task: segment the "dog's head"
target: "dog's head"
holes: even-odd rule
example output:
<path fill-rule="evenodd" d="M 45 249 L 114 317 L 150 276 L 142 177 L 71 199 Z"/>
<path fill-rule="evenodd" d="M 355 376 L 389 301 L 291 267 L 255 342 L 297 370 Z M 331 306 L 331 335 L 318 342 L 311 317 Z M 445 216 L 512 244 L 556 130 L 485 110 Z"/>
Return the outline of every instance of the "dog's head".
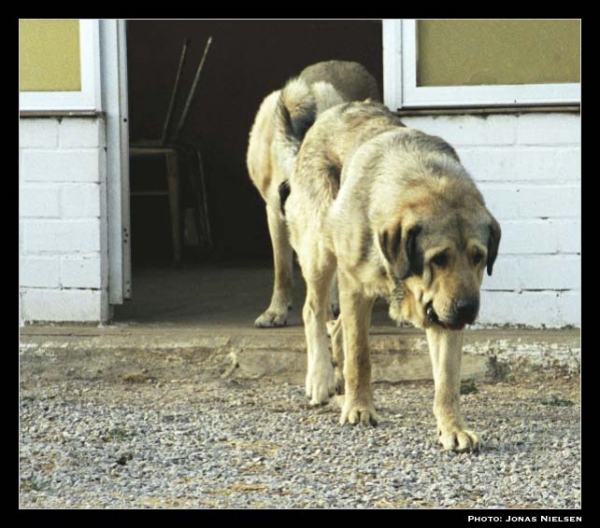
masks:
<path fill-rule="evenodd" d="M 478 191 L 472 186 L 460 185 L 460 190 L 446 189 L 447 195 L 424 194 L 420 199 L 399 208 L 400 214 L 379 231 L 379 245 L 386 262 L 388 273 L 397 283 L 396 293 L 391 300 L 390 315 L 397 320 L 408 320 L 416 326 L 425 328 L 434 324 L 450 330 L 460 330 L 475 321 L 479 310 L 480 292 L 484 268 L 490 276 L 498 253 L 501 231 L 498 223 L 486 208 Z"/>

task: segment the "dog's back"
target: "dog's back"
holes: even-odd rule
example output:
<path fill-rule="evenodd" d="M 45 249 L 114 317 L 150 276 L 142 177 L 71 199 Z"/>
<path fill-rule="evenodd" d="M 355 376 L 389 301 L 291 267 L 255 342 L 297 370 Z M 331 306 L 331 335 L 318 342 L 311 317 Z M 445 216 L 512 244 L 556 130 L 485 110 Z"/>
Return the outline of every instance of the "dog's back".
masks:
<path fill-rule="evenodd" d="M 332 60 L 317 63 L 306 68 L 302 71 L 299 77 L 310 85 L 319 82 L 326 82 L 332 85 L 340 94 L 345 101 L 361 101 L 368 98 L 377 101 L 381 101 L 381 95 L 379 86 L 376 80 L 366 68 L 357 62 Z"/>
<path fill-rule="evenodd" d="M 296 169 L 291 176 L 291 187 L 295 188 L 298 177 L 302 179 L 301 187 L 313 190 L 327 188 L 328 202 L 335 198 L 340 188 L 342 174 L 342 167 L 354 150 L 376 135 L 388 129 L 404 127 L 400 119 L 382 104 L 377 102 L 366 101 L 364 102 L 351 102 L 333 107 L 321 114 L 309 131 L 310 141 L 303 144 L 296 161 Z"/>
<path fill-rule="evenodd" d="M 281 184 L 289 179 L 296 155 L 305 135 L 320 114 L 332 107 L 345 102 L 369 99 L 380 100 L 379 85 L 374 77 L 359 63 L 347 61 L 325 61 L 310 66 L 304 69 L 299 76 L 288 81 L 283 89 L 272 93 L 261 104 L 251 131 L 247 156 L 247 164 L 251 179 L 259 190 L 267 203 L 280 199 L 276 191 Z"/>

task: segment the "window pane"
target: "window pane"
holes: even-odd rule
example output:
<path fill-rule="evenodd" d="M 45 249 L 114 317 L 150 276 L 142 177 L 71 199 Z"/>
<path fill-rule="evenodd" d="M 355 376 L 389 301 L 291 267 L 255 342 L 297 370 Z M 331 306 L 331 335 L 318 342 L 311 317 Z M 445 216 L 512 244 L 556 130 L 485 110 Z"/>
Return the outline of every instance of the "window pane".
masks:
<path fill-rule="evenodd" d="M 418 20 L 417 31 L 418 60 L 417 71 L 417 86 L 452 86 L 580 83 L 580 20 Z"/>
<path fill-rule="evenodd" d="M 20 80 L 20 91 L 81 91 L 81 79 L 79 37 L 79 20 L 20 20 L 19 66 Z"/>

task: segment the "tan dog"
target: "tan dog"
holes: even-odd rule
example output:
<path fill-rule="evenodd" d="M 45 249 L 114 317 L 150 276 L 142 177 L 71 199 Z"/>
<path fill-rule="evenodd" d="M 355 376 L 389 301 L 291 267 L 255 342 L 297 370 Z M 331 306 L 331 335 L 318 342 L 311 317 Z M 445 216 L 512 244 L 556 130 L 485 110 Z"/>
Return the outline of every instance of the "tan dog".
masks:
<path fill-rule="evenodd" d="M 293 252 L 288 239 L 283 207 L 288 191 L 287 182 L 295 161 L 297 151 L 306 131 L 320 113 L 334 105 L 347 101 L 379 98 L 379 89 L 376 79 L 361 65 L 355 62 L 329 61 L 315 64 L 304 69 L 298 77 L 287 83 L 285 87 L 272 93 L 263 100 L 250 133 L 247 155 L 247 165 L 250 177 L 266 203 L 268 225 L 273 248 L 275 278 L 271 301 L 268 309 L 255 320 L 256 327 L 275 327 L 285 325 L 292 300 L 293 277 L 292 272 Z"/>
<path fill-rule="evenodd" d="M 321 114 L 304 139 L 290 180 L 291 192 L 285 207 L 292 244 L 297 253 L 307 287 L 307 295 L 303 311 L 308 357 L 306 392 L 312 404 L 322 404 L 343 386 L 345 395 L 340 422 L 375 424 L 378 419 L 373 402 L 368 336 L 373 303 L 379 295 L 390 301 L 390 316 L 397 321 L 407 321 L 426 330 L 435 381 L 434 412 L 443 448 L 459 451 L 476 450 L 480 443 L 478 436 L 466 428 L 460 411 L 459 396 L 462 338 L 465 325 L 473 323 L 477 315 L 484 268 L 491 274 L 501 235 L 500 226 L 487 209 L 482 196 L 461 164 L 455 150 L 443 140 L 406 127 L 384 105 L 367 102 L 339 105 Z M 341 314 L 332 328 L 333 360 L 329 351 L 326 324 L 329 284 L 337 268 Z"/>

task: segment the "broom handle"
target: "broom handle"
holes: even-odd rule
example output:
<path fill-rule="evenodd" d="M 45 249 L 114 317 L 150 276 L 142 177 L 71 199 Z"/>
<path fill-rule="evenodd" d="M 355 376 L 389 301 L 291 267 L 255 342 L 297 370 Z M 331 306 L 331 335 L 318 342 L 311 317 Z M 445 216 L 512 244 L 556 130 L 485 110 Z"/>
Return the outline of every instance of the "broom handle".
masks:
<path fill-rule="evenodd" d="M 190 43 L 191 39 L 188 38 L 184 43 L 176 76 L 175 82 L 172 93 L 165 122 L 161 139 L 161 145 L 164 145 L 167 139 L 168 130 L 172 119 L 172 115 L 177 94 L 179 90 L 179 86 L 182 72 L 187 52 L 188 47 Z"/>
<path fill-rule="evenodd" d="M 174 137 L 178 138 L 179 135 L 184 126 L 188 116 L 189 112 L 197 87 L 202 69 L 207 55 L 207 53 L 212 41 L 212 36 L 208 38 L 201 61 L 199 65 L 189 94 L 183 111 L 176 130 Z"/>

